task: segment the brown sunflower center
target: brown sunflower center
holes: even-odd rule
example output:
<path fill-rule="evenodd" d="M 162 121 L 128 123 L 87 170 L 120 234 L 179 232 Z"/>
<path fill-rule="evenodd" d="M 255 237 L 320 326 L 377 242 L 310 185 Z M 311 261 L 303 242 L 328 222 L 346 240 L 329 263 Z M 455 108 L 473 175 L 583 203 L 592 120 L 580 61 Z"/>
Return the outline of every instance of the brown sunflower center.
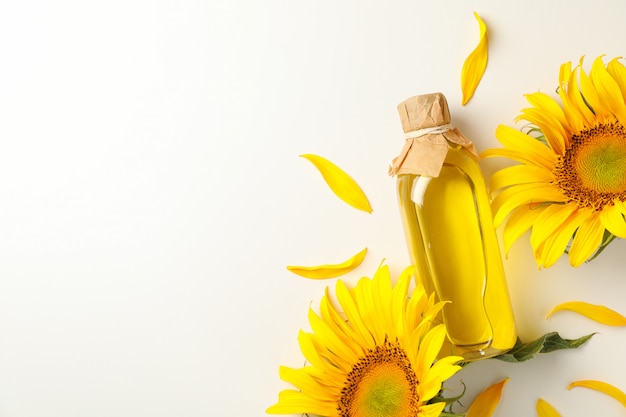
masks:
<path fill-rule="evenodd" d="M 344 417 L 414 417 L 418 415 L 418 398 L 416 390 L 418 382 L 405 351 L 397 344 L 391 343 L 386 343 L 372 349 L 354 365 L 346 380 L 338 406 L 339 416 Z"/>
<path fill-rule="evenodd" d="M 626 200 L 626 129 L 618 122 L 613 123 L 601 124 L 573 135 L 570 146 L 559 160 L 555 168 L 556 182 L 560 189 L 570 200 L 578 203 L 580 207 L 589 207 L 599 210 L 606 205 L 612 204 L 615 199 Z"/>

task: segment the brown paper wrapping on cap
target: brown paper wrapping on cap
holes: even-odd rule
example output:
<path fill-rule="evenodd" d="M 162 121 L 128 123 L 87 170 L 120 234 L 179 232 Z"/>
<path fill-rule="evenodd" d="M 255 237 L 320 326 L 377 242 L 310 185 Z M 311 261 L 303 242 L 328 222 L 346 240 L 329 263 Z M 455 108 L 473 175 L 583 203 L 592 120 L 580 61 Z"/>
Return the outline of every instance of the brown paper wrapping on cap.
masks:
<path fill-rule="evenodd" d="M 478 157 L 478 155 L 473 142 L 463 136 L 456 127 L 441 133 L 431 133 L 415 138 L 407 138 L 404 146 L 399 155 L 393 159 L 392 164 L 389 170 L 389 175 L 412 174 L 433 177 L 438 177 L 449 149 L 449 143 L 461 145 Z M 445 96 L 439 92 L 431 94 L 420 95 L 409 98 L 398 105 L 398 109 L 404 133 L 416 132 L 421 129 L 432 128 L 445 125 L 450 123 L 450 115 L 448 105 Z"/>

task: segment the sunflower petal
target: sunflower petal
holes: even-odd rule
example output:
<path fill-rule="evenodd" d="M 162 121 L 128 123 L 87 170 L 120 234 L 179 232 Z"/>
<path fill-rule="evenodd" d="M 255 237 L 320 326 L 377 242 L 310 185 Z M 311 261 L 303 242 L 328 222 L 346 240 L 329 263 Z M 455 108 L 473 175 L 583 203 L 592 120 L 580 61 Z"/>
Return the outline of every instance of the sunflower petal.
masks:
<path fill-rule="evenodd" d="M 561 192 L 551 184 L 520 184 L 504 189 L 501 193 L 497 195 L 492 204 L 492 208 L 494 213 L 494 224 L 497 228 L 510 212 L 520 206 L 528 204 L 535 204 L 537 205 L 548 202 L 553 203 L 565 201 L 565 198 Z"/>
<path fill-rule="evenodd" d="M 379 320 L 380 314 L 377 310 L 377 306 L 374 300 L 375 296 L 372 290 L 372 281 L 368 279 L 360 279 L 355 289 L 355 299 L 359 300 L 358 308 L 363 321 L 369 323 L 368 331 L 369 330 L 374 341 L 378 343 L 384 341 L 386 332 L 384 324 Z M 345 323 L 345 318 L 343 320 Z"/>
<path fill-rule="evenodd" d="M 336 401 L 334 402 L 321 401 L 318 399 L 314 399 L 299 391 L 291 390 L 284 390 L 279 393 L 279 402 L 266 410 L 266 413 L 271 414 L 297 414 L 308 413 L 322 415 L 333 415 L 336 411 Z"/>
<path fill-rule="evenodd" d="M 568 62 L 561 65 L 559 75 L 559 86 L 558 93 L 561 99 L 562 105 L 571 130 L 574 131 L 580 131 L 584 129 L 586 119 L 582 113 L 582 109 L 578 108 L 575 101 L 570 94 L 572 90 L 577 90 L 576 79 L 572 77 L 573 73 L 571 67 L 571 62 Z M 589 110 L 585 107 L 587 111 Z"/>
<path fill-rule="evenodd" d="M 559 71 L 559 81 L 560 85 L 564 83 L 567 83 L 572 72 L 571 67 L 571 62 L 568 62 L 561 64 Z"/>
<path fill-rule="evenodd" d="M 438 325 L 433 328 L 426 334 L 421 342 L 416 363 L 424 368 L 417 370 L 418 377 L 424 372 L 432 366 L 441 348 L 446 335 L 445 325 Z"/>
<path fill-rule="evenodd" d="M 587 388 L 601 392 L 608 395 L 612 397 L 621 403 L 626 408 L 626 394 L 616 387 L 608 383 L 602 381 L 592 380 L 580 380 L 571 383 L 568 387 L 568 391 L 569 390 L 575 387 L 582 387 Z"/>
<path fill-rule="evenodd" d="M 564 253 L 574 233 L 583 222 L 587 221 L 592 214 L 587 210 L 578 209 L 546 239 L 538 247 L 534 248 L 535 257 L 539 266 L 548 267 L 553 265 Z"/>
<path fill-rule="evenodd" d="M 569 125 L 566 116 L 563 110 L 556 100 L 544 93 L 536 92 L 537 93 L 527 94 L 526 97 L 530 104 L 548 114 L 556 121 L 555 125 L 561 127 L 564 134 Z"/>
<path fill-rule="evenodd" d="M 416 375 L 420 383 L 416 390 L 419 398 L 431 398 L 435 396 L 440 392 L 442 383 L 448 378 L 453 375 L 461 369 L 460 365 L 450 365 L 450 359 L 456 359 L 456 361 L 463 361 L 462 357 L 449 356 L 449 359 L 437 366 L 441 362 L 439 361 L 435 362 L 433 366 L 420 369 L 416 369 Z M 441 349 L 442 344 L 445 337 L 445 327 L 441 334 L 441 340 L 436 342 L 439 346 L 434 353 L 438 354 Z M 431 331 L 423 338 L 426 339 L 434 332 L 433 331 Z M 424 349 L 422 343 L 419 350 Z M 425 362 L 421 365 L 425 365 L 431 362 Z"/>
<path fill-rule="evenodd" d="M 569 135 L 564 132 L 561 126 L 556 126 L 550 118 L 550 116 L 545 114 L 543 109 L 528 108 L 523 110 L 523 115 L 515 119 L 516 122 L 522 119 L 528 120 L 532 120 L 532 124 L 538 127 L 543 134 L 547 144 L 554 152 L 560 155 L 563 155 L 565 151 L 566 143 L 569 143 Z"/>
<path fill-rule="evenodd" d="M 300 330 L 298 337 L 298 342 L 302 353 L 306 360 L 314 367 L 321 370 L 330 377 L 335 378 L 340 378 L 343 374 L 340 368 L 333 364 L 329 363 L 327 359 L 322 357 L 323 352 L 317 351 L 326 349 L 320 349 L 316 344 L 313 334 Z"/>
<path fill-rule="evenodd" d="M 408 267 L 400 275 L 392 291 L 392 304 L 390 307 L 394 321 L 395 336 L 404 340 L 410 335 L 405 334 L 406 326 L 406 313 L 405 315 L 408 297 L 408 289 L 413 277 L 413 267 Z"/>
<path fill-rule="evenodd" d="M 432 397 L 438 394 L 440 388 L 443 382 L 452 376 L 461 369 L 461 366 L 453 364 L 455 363 L 463 361 L 463 357 L 453 356 L 449 356 L 436 361 L 432 367 L 426 371 L 422 378 L 421 382 L 424 387 L 419 395 L 423 395 L 425 398 Z"/>
<path fill-rule="evenodd" d="M 560 125 L 555 125 L 549 114 L 547 114 L 545 110 L 537 108 L 526 108 L 522 110 L 522 115 L 515 119 L 516 122 L 523 119 L 529 121 L 538 127 L 544 135 L 546 140 L 549 145 L 556 153 L 561 155 L 564 154 L 566 141 L 569 142 L 569 136 L 564 131 Z"/>
<path fill-rule="evenodd" d="M 464 358 L 460 356 L 446 356 L 437 360 L 431 369 L 435 372 L 432 373 L 438 374 L 443 381 L 447 380 L 462 368 L 458 363 L 463 362 Z"/>
<path fill-rule="evenodd" d="M 593 125 L 596 120 L 592 109 L 581 91 L 581 89 L 578 81 L 579 73 L 583 70 L 578 65 L 571 73 L 565 89 L 568 96 L 568 103 L 571 105 L 566 109 L 566 113 L 571 112 L 572 116 L 581 120 L 583 123 L 578 130 L 583 129 L 587 126 Z"/>
<path fill-rule="evenodd" d="M 490 188 L 492 192 L 499 189 L 518 184 L 531 183 L 549 183 L 554 180 L 554 174 L 550 171 L 542 167 L 534 165 L 515 165 L 501 169 L 493 174 L 490 180 Z"/>
<path fill-rule="evenodd" d="M 326 348 L 334 354 L 349 362 L 357 359 L 362 352 L 360 341 L 353 339 L 348 339 L 342 334 L 335 332 L 333 327 L 325 321 L 310 307 L 308 316 L 309 322 L 314 333 L 314 340 L 324 344 Z"/>
<path fill-rule="evenodd" d="M 603 226 L 611 233 L 616 236 L 620 238 L 626 238 L 626 221 L 623 215 L 622 207 L 617 204 L 612 205 L 604 207 L 600 214 L 600 219 Z"/>
<path fill-rule="evenodd" d="M 532 231 L 530 241 L 533 248 L 538 248 L 541 244 L 544 241 L 554 233 L 559 226 L 567 221 L 575 209 L 573 205 L 563 204 L 552 204 L 540 209 L 536 209 L 542 213 L 536 218 L 532 227 Z"/>
<path fill-rule="evenodd" d="M 368 199 L 360 187 L 346 172 L 330 161 L 320 156 L 312 154 L 304 154 L 300 156 L 310 161 L 318 169 L 333 192 L 342 200 L 353 207 L 371 214 L 372 210 Z"/>
<path fill-rule="evenodd" d="M 622 124 L 626 123 L 626 108 L 620 87 L 616 81 L 610 74 L 602 61 L 602 56 L 595 59 L 590 73 L 591 79 L 597 91 L 608 111 L 614 115 Z"/>
<path fill-rule="evenodd" d="M 306 372 L 306 368 L 296 369 L 284 366 L 280 366 L 279 371 L 280 378 L 284 381 L 290 383 L 299 389 L 303 391 L 311 394 L 311 396 L 315 395 L 315 398 L 322 400 L 330 401 L 330 399 L 325 391 L 320 385 L 310 374 Z"/>
<path fill-rule="evenodd" d="M 559 311 L 563 311 L 567 310 L 575 312 L 593 320 L 599 323 L 611 326 L 626 326 L 626 317 L 617 312 L 602 305 L 596 305 L 580 301 L 572 301 L 559 304 L 548 313 L 547 318 L 548 319 L 555 313 Z"/>
<path fill-rule="evenodd" d="M 561 99 L 565 114 L 569 123 L 571 131 L 576 132 L 586 129 L 585 127 L 594 124 L 595 116 L 581 95 L 579 87 L 578 78 L 579 67 L 571 68 L 571 61 L 561 65 L 559 80 L 559 88 L 558 93 Z"/>
<path fill-rule="evenodd" d="M 355 331 L 355 339 L 359 342 L 361 346 L 369 347 L 376 343 L 363 320 L 354 299 L 343 281 L 338 280 L 336 286 L 336 292 L 337 298 L 344 311 L 351 328 Z"/>
<path fill-rule="evenodd" d="M 341 335 L 334 333 L 331 328 L 310 309 L 309 312 L 309 321 L 314 332 L 311 340 L 319 345 L 323 344 L 323 348 L 324 352 L 320 352 L 323 357 L 330 362 L 343 371 L 349 371 L 352 365 L 358 358 L 361 353 L 360 347 L 355 343 L 349 343 L 346 338 L 341 337 Z"/>
<path fill-rule="evenodd" d="M 505 250 L 505 254 L 508 254 L 513 243 L 514 242 L 533 226 L 534 222 L 541 213 L 541 209 L 533 208 L 530 204 L 528 205 L 521 206 L 511 213 L 511 214 L 505 225 L 503 233 L 503 242 Z"/>
<path fill-rule="evenodd" d="M 626 67 L 618 60 L 621 58 L 613 58 L 607 65 L 607 70 L 619 86 L 621 92 L 623 97 L 626 97 Z"/>
<path fill-rule="evenodd" d="M 307 278 L 316 279 L 326 279 L 336 277 L 347 273 L 358 267 L 364 259 L 367 252 L 367 248 L 364 249 L 344 262 L 337 264 L 327 264 L 316 266 L 287 266 L 288 270 L 296 274 Z"/>
<path fill-rule="evenodd" d="M 593 84 L 589 75 L 585 71 L 583 67 L 583 58 L 581 58 L 579 66 L 580 68 L 579 75 L 580 89 L 580 93 L 586 102 L 588 103 L 596 117 L 596 120 L 599 119 L 603 122 L 609 120 L 612 115 L 606 104 L 604 102 L 599 93 Z M 594 72 L 593 68 L 591 72 L 592 73 Z"/>
<path fill-rule="evenodd" d="M 427 298 L 426 293 L 424 289 L 421 285 L 417 285 L 413 293 L 413 296 L 409 299 L 406 310 L 407 318 L 407 325 L 412 329 L 416 327 L 423 316 L 423 313 L 427 306 Z"/>
<path fill-rule="evenodd" d="M 589 259 L 601 244 L 603 235 L 605 230 L 599 216 L 593 213 L 588 220 L 582 223 L 576 232 L 569 253 L 570 264 L 575 267 L 582 265 L 587 259 Z"/>
<path fill-rule="evenodd" d="M 420 409 L 421 413 L 420 417 L 439 417 L 445 407 L 445 403 L 443 402 L 438 402 L 434 403 L 421 406 Z"/>
<path fill-rule="evenodd" d="M 485 24 L 478 14 L 474 12 L 475 17 L 479 23 L 480 35 L 479 43 L 469 56 L 465 60 L 462 70 L 461 79 L 461 84 L 463 96 L 462 101 L 462 105 L 465 105 L 472 97 L 479 83 L 482 78 L 486 68 L 488 59 L 488 40 L 486 32 L 487 30 Z"/>
<path fill-rule="evenodd" d="M 495 410 L 500 400 L 504 386 L 509 381 L 509 377 L 487 388 L 477 396 L 471 405 L 465 417 L 490 417 Z"/>
<path fill-rule="evenodd" d="M 333 332 L 337 334 L 337 336 L 341 338 L 344 343 L 348 344 L 356 338 L 355 331 L 346 320 L 344 316 L 340 315 L 336 310 L 330 301 L 329 288 L 327 287 L 320 303 L 320 312 L 322 320 L 329 326 L 331 327 Z"/>
<path fill-rule="evenodd" d="M 540 398 L 537 402 L 536 406 L 536 410 L 538 415 L 538 417 L 561 417 L 561 416 L 552 405 L 551 405 L 546 401 Z"/>
<path fill-rule="evenodd" d="M 388 336 L 388 334 L 393 322 L 388 306 L 391 305 L 392 299 L 392 288 L 390 272 L 387 265 L 384 265 L 375 272 L 373 290 L 376 294 L 374 301 L 376 305 L 376 310 L 381 314 L 378 318 L 384 325 Z"/>
<path fill-rule="evenodd" d="M 535 165 L 539 165 L 551 171 L 552 171 L 557 161 L 557 157 L 551 149 L 535 139 L 511 127 L 504 125 L 499 125 L 496 130 L 496 136 L 499 142 L 507 148 L 503 149 L 488 149 L 481 154 L 482 157 L 506 157 L 519 162 Z"/>

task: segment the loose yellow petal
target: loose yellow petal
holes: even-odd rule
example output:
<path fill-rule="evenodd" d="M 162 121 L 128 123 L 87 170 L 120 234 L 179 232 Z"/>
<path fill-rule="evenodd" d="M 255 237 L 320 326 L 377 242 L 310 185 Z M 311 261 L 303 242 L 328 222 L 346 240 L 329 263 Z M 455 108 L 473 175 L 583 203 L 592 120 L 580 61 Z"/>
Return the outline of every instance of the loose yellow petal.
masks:
<path fill-rule="evenodd" d="M 544 400 L 540 398 L 537 402 L 536 406 L 536 410 L 538 415 L 538 417 L 561 417 L 561 416 L 549 403 Z"/>
<path fill-rule="evenodd" d="M 547 316 L 548 319 L 556 312 L 565 310 L 569 310 L 575 312 L 591 319 L 599 323 L 611 326 L 626 326 L 626 317 L 604 306 L 591 304 L 580 301 L 572 301 L 560 304 L 553 308 L 551 312 Z"/>
<path fill-rule="evenodd" d="M 346 172 L 330 161 L 320 156 L 312 154 L 304 154 L 300 156 L 312 162 L 320 172 L 331 189 L 338 197 L 351 206 L 371 214 L 372 210 L 368 199 L 360 187 Z"/>
<path fill-rule="evenodd" d="M 568 390 L 574 387 L 583 387 L 598 391 L 608 395 L 612 397 L 621 403 L 626 408 L 626 394 L 619 389 L 612 385 L 605 382 L 593 380 L 581 380 L 573 382 L 568 386 Z"/>
<path fill-rule="evenodd" d="M 315 279 L 326 279 L 336 277 L 347 273 L 359 266 L 364 259 L 367 252 L 367 248 L 364 249 L 349 259 L 339 264 L 328 264 L 316 266 L 287 266 L 288 270 L 303 277 Z"/>
<path fill-rule="evenodd" d="M 477 396 L 471 405 L 465 417 L 490 417 L 493 413 L 499 403 L 504 386 L 508 382 L 509 378 L 505 378 L 505 379 L 487 388 Z"/>
<path fill-rule="evenodd" d="M 488 39 L 486 33 L 486 25 L 477 13 L 473 12 L 479 24 L 480 30 L 480 39 L 477 46 L 467 58 L 464 63 L 462 70 L 461 79 L 462 92 L 463 94 L 462 105 L 465 105 L 472 97 L 485 71 L 488 59 Z"/>

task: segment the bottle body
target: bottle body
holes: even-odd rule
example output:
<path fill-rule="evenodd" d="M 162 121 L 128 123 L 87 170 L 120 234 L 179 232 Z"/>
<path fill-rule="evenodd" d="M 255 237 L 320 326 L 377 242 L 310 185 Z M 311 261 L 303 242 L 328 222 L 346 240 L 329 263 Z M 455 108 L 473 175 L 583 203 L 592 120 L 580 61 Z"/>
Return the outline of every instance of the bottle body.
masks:
<path fill-rule="evenodd" d="M 403 223 L 412 262 L 416 268 L 416 277 L 429 292 L 434 292 L 440 301 L 450 301 L 442 310 L 442 319 L 446 325 L 452 353 L 460 355 L 469 360 L 491 357 L 507 351 L 516 344 L 517 336 L 497 238 L 495 232 L 485 183 L 476 157 L 461 146 L 451 144 L 438 177 L 409 174 L 398 175 L 398 193 Z"/>

